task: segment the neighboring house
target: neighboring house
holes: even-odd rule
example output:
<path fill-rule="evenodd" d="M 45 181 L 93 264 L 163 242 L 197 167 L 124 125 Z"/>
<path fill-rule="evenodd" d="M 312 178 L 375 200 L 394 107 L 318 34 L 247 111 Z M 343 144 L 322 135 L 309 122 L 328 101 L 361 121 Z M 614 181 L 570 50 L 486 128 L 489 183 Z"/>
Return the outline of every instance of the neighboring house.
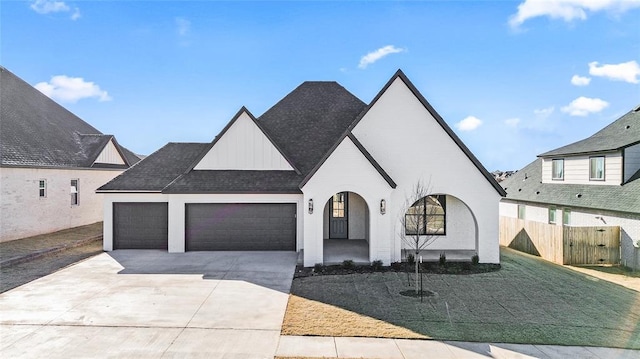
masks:
<path fill-rule="evenodd" d="M 640 212 L 640 107 L 631 111 L 590 137 L 557 149 L 539 155 L 537 159 L 501 183 L 507 193 L 500 205 L 500 216 L 518 218 L 529 221 L 569 226 L 620 226 L 621 263 L 630 267 L 638 267 L 640 261 Z"/>
<path fill-rule="evenodd" d="M 97 191 L 105 194 L 104 247 L 107 251 L 124 248 L 156 248 L 176 252 L 207 250 L 272 250 L 303 251 L 304 266 L 325 262 L 324 247 L 328 240 L 358 240 L 366 245 L 367 261 L 381 260 L 386 264 L 402 259 L 401 220 L 405 214 L 402 207 L 406 197 L 418 181 L 431 184 L 433 197 L 429 204 L 439 206 L 438 218 L 423 218 L 425 225 L 421 230 L 438 235 L 429 250 L 463 252 L 469 260 L 476 252 L 481 262 L 499 263 L 498 226 L 498 209 L 503 190 L 400 70 L 398 71 L 368 106 L 335 82 L 304 82 L 257 119 L 243 107 L 211 143 L 169 143 Z"/>
<path fill-rule="evenodd" d="M 97 188 L 121 173 L 139 160 L 137 156 L 118 144 L 113 136 L 103 134 L 4 68 L 0 67 L 0 242 L 102 221 L 102 196 L 95 193 Z"/>

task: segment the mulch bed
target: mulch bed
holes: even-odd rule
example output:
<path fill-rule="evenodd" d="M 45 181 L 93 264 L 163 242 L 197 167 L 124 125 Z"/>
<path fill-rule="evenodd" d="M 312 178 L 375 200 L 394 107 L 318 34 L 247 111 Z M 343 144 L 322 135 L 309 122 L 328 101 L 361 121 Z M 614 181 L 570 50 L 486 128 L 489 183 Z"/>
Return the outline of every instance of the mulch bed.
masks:
<path fill-rule="evenodd" d="M 360 273 L 391 272 L 408 272 L 413 273 L 415 269 L 414 265 L 404 262 L 397 262 L 387 266 L 358 265 L 352 264 L 334 265 L 307 267 L 297 266 L 294 274 L 294 278 L 300 278 L 324 275 L 343 275 Z M 449 262 L 442 266 L 437 262 L 427 262 L 421 264 L 420 272 L 426 274 L 449 274 L 468 275 L 482 273 L 492 272 L 500 270 L 501 264 L 480 263 L 475 265 L 470 262 Z"/>

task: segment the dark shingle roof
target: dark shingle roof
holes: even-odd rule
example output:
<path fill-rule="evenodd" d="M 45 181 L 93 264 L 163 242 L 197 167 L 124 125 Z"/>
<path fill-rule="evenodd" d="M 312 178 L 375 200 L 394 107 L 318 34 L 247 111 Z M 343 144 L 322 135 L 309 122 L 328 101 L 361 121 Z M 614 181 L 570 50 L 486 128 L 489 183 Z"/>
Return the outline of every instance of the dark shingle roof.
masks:
<path fill-rule="evenodd" d="M 0 66 L 0 156 L 2 165 L 13 166 L 60 167 L 91 167 L 94 161 L 104 147 L 114 137 L 102 133 L 22 80 L 6 69 Z M 128 163 L 133 164 L 139 160 L 136 155 L 116 144 L 116 147 L 124 154 Z"/>
<path fill-rule="evenodd" d="M 164 146 L 109 182 L 98 189 L 98 191 L 160 191 L 166 187 L 179 176 L 184 173 L 195 159 L 209 144 L 207 143 L 169 143 Z"/>
<path fill-rule="evenodd" d="M 593 135 L 580 141 L 540 154 L 539 157 L 546 157 L 586 153 L 603 152 L 617 150 L 640 142 L 640 107 L 631 111 Z"/>
<path fill-rule="evenodd" d="M 181 176 L 163 190 L 163 193 L 301 193 L 298 186 L 303 177 L 293 171 L 271 171 L 249 170 L 195 170 L 187 173 Z"/>
<path fill-rule="evenodd" d="M 506 199 L 564 206 L 607 210 L 632 213 L 640 213 L 640 177 L 637 172 L 634 179 L 621 186 L 617 185 L 600 185 L 553 183 L 541 183 L 542 172 L 541 167 L 542 159 L 538 158 L 534 161 L 501 183 L 507 194 Z"/>
<path fill-rule="evenodd" d="M 300 172 L 305 175 L 313 169 L 316 165 L 338 140 L 361 111 L 365 108 L 366 104 L 335 82 L 304 82 L 275 105 L 268 110 L 258 119 L 270 136 L 279 146 Z"/>

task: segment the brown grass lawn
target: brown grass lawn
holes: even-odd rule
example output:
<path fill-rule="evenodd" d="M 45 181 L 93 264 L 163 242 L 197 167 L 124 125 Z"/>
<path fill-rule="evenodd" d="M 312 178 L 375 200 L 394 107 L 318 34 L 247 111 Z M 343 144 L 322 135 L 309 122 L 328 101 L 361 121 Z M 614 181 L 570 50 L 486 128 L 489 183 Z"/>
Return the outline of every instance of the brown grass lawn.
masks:
<path fill-rule="evenodd" d="M 398 295 L 401 291 L 409 289 L 406 273 L 381 273 L 319 276 L 294 279 L 281 334 L 289 335 L 350 336 L 400 338 L 430 338 L 440 340 L 598 346 L 640 349 L 640 293 L 621 286 L 587 276 L 537 258 L 508 249 L 502 249 L 502 269 L 496 272 L 468 275 L 425 275 L 425 288 L 438 294 L 424 300 Z"/>

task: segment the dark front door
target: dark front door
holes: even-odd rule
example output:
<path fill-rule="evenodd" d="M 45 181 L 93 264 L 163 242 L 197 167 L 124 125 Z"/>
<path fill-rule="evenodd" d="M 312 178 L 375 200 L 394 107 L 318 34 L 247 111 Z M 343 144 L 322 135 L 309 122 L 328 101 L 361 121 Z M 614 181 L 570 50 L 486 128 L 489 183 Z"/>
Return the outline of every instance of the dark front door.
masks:
<path fill-rule="evenodd" d="M 330 239 L 348 239 L 348 192 L 342 192 L 334 195 L 330 201 L 331 203 L 329 217 Z"/>

